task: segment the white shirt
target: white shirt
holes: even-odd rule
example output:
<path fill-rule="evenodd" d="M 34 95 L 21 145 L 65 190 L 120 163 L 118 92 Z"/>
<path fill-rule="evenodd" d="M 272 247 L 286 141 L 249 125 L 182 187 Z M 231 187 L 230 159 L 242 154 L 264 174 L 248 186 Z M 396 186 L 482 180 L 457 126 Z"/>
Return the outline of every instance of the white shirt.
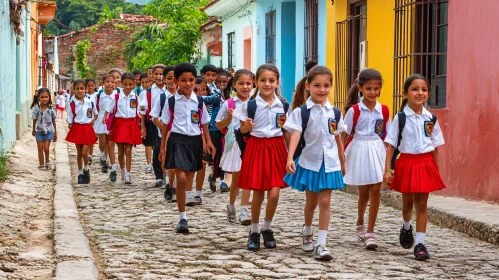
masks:
<path fill-rule="evenodd" d="M 98 113 L 96 108 L 89 99 L 84 97 L 82 102 L 76 99 L 77 98 L 72 98 L 70 102 L 74 102 L 75 106 L 75 110 L 76 116 L 74 119 L 75 123 L 83 124 L 87 124 L 91 123 L 95 115 L 99 114 Z M 70 105 L 69 105 L 67 110 L 68 116 L 67 120 L 69 124 L 73 124 L 73 112 Z"/>
<path fill-rule="evenodd" d="M 151 118 L 159 118 L 160 116 L 161 111 L 162 113 L 163 108 L 161 108 L 161 94 L 159 94 L 157 100 L 157 102 L 153 102 L 152 104 L 152 108 L 150 114 L 149 114 Z M 164 92 L 166 96 L 165 102 L 163 105 L 163 107 L 167 107 L 167 100 L 172 96 L 173 96 L 168 90 L 162 92 L 162 93 Z"/>
<path fill-rule="evenodd" d="M 367 137 L 372 136 L 379 136 L 382 131 L 383 122 L 384 122 L 382 111 L 382 105 L 377 101 L 373 111 L 370 111 L 364 103 L 360 102 L 358 105 L 359 107 L 360 113 L 355 129 L 355 136 Z M 347 127 L 346 132 L 349 136 L 351 134 L 353 126 L 354 110 L 352 106 L 346 113 L 344 121 Z M 386 130 L 390 129 L 391 123 L 390 118 L 389 118 L 386 125 Z"/>
<path fill-rule="evenodd" d="M 116 92 L 113 91 L 110 95 L 109 93 L 109 95 L 104 92 L 103 91 L 100 95 L 99 102 L 99 109 L 98 107 L 99 112 L 99 116 L 104 115 L 105 112 L 107 107 L 110 106 L 110 103 L 114 103 L 115 101 L 115 96 Z M 97 106 L 97 96 L 95 99 L 95 106 Z"/>
<path fill-rule="evenodd" d="M 137 115 L 138 98 L 132 91 L 127 97 L 124 92 L 120 90 L 118 104 L 118 106 L 115 117 L 120 118 L 135 118 Z M 114 97 L 112 102 L 110 102 L 107 106 L 105 110 L 109 113 L 113 113 L 116 103 Z"/>
<path fill-rule="evenodd" d="M 338 149 L 335 138 L 341 132 L 346 130 L 346 126 L 343 120 L 343 116 L 341 116 L 338 125 L 336 121 L 333 107 L 328 100 L 322 108 L 320 104 L 316 104 L 309 98 L 306 103 L 307 108 L 311 110 L 304 137 L 306 145 L 303 150 L 299 162 L 300 166 L 306 169 L 319 172 L 324 158 L 325 171 L 327 173 L 341 170 L 341 164 L 338 153 Z M 284 125 L 284 128 L 292 133 L 296 130 L 302 132 L 301 108 L 299 107 L 292 111 L 291 115 Z"/>
<path fill-rule="evenodd" d="M 65 99 L 64 95 L 58 95 L 56 98 L 57 101 L 58 99 L 59 103 L 58 105 L 63 108 L 66 108 L 66 97 Z"/>
<path fill-rule="evenodd" d="M 142 91 L 139 97 L 139 107 L 144 107 L 144 111 L 139 112 L 143 115 L 146 115 L 146 110 L 151 109 L 151 112 L 148 114 L 152 117 L 151 113 L 156 103 L 159 107 L 161 93 L 164 93 L 167 89 L 166 85 L 161 89 L 156 86 L 156 84 L 154 84 L 151 88 L 151 108 L 150 108 L 149 107 L 147 97 L 147 92 L 146 90 Z M 159 116 L 159 110 L 156 115 Z"/>
<path fill-rule="evenodd" d="M 224 102 L 221 107 L 217 115 L 215 120 L 217 123 L 224 120 L 224 119 L 228 118 L 228 102 Z M 233 116 L 231 123 L 234 130 L 236 130 L 240 128 L 240 123 L 239 119 Z M 243 105 L 243 101 L 241 101 L 237 96 L 233 97 L 235 108 L 241 107 Z"/>
<path fill-rule="evenodd" d="M 96 102 L 96 99 L 97 93 L 91 93 L 93 94 L 88 94 L 88 98 L 94 103 L 95 106 Z"/>
<path fill-rule="evenodd" d="M 171 132 L 177 133 L 190 136 L 196 136 L 202 134 L 199 126 L 199 122 L 203 125 L 210 121 L 210 117 L 206 108 L 206 106 L 202 106 L 202 115 L 199 119 L 198 104 L 198 99 L 196 94 L 192 92 L 189 99 L 177 92 L 172 98 L 175 98 L 174 117 Z M 171 117 L 167 99 L 161 115 L 161 121 L 165 124 L 169 124 Z"/>
<path fill-rule="evenodd" d="M 274 93 L 274 102 L 270 105 L 260 97 L 259 92 L 255 99 L 257 106 L 254 119 L 252 120 L 254 125 L 251 131 L 251 135 L 260 138 L 269 138 L 278 137 L 283 135 L 281 128 L 285 121 L 286 117 L 283 104 L 279 98 Z M 233 116 L 244 122 L 248 119 L 247 108 L 248 100 L 240 106 L 234 111 Z"/>
<path fill-rule="evenodd" d="M 402 139 L 399 148 L 399 152 L 407 154 L 422 154 L 432 152 L 439 146 L 445 143 L 442 132 L 439 125 L 438 120 L 435 125 L 431 122 L 432 114 L 424 108 L 421 115 L 417 115 L 408 105 L 403 110 L 406 115 L 406 122 L 402 134 Z M 399 130 L 398 126 L 399 122 L 398 117 L 396 115 L 385 139 L 385 142 L 395 147 L 397 144 Z"/>

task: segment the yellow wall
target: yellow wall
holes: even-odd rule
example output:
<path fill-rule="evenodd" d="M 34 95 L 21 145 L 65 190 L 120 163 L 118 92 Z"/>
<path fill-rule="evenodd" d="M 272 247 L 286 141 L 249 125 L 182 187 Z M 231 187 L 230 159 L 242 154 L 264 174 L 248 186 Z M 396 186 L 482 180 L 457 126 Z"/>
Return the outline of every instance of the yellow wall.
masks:
<path fill-rule="evenodd" d="M 327 36 L 326 41 L 327 46 L 326 49 L 326 66 L 332 70 L 334 76 L 335 70 L 335 62 L 336 40 L 336 22 L 345 21 L 347 14 L 347 4 L 348 0 L 335 0 L 334 5 L 326 5 L 326 21 L 327 27 L 326 32 Z M 329 97 L 330 102 L 334 102 L 334 85 Z"/>
<path fill-rule="evenodd" d="M 31 31 L 31 88 L 31 92 L 34 96 L 35 91 L 38 86 L 38 71 L 39 73 L 38 64 L 38 23 L 37 25 L 38 19 L 38 8 L 39 4 L 36 2 L 31 2 L 31 9 L 30 13 L 32 18 L 30 25 Z"/>

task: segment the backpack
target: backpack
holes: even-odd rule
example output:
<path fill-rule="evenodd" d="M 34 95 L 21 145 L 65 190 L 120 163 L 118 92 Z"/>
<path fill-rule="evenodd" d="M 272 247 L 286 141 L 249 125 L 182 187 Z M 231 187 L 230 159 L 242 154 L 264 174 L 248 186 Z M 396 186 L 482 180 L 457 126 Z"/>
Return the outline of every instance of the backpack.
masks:
<path fill-rule="evenodd" d="M 353 122 L 352 129 L 350 134 L 347 139 L 345 146 L 345 150 L 347 147 L 353 139 L 355 132 L 355 128 L 357 124 L 358 120 L 360 116 L 360 109 L 358 104 L 356 104 L 352 106 L 352 107 L 354 111 Z M 380 136 L 382 140 L 384 140 L 387 134 L 386 127 L 386 125 L 389 119 L 389 110 L 387 106 L 385 105 L 380 105 L 382 106 L 383 124 L 383 131 L 381 136 Z"/>
<path fill-rule="evenodd" d="M 303 149 L 306 145 L 304 136 L 308 123 L 310 115 L 310 112 L 311 108 L 307 108 L 307 104 L 300 106 L 302 125 L 301 123 L 302 128 L 302 132 L 301 133 L 299 142 L 297 147 L 293 156 L 293 160 L 296 160 L 301 154 Z M 333 112 L 334 110 L 336 124 L 338 124 L 341 118 L 341 112 L 338 108 L 334 107 L 333 108 Z"/>
<path fill-rule="evenodd" d="M 233 98 L 231 98 L 227 100 L 228 105 L 228 109 L 233 109 L 234 111 L 235 107 L 235 102 Z M 220 129 L 220 130 L 223 135 L 227 135 L 228 131 L 228 127 L 224 127 L 226 128 Z"/>
<path fill-rule="evenodd" d="M 170 120 L 168 126 L 168 131 L 171 131 L 174 119 L 175 97 L 175 96 L 171 96 L 168 100 L 168 103 L 170 115 Z M 202 126 L 201 121 L 203 113 L 204 100 L 203 97 L 196 95 L 196 96 L 198 100 L 198 107 L 199 119 L 199 123 L 198 125 L 201 132 L 202 132 Z M 166 94 L 165 97 L 166 99 Z"/>
<path fill-rule="evenodd" d="M 70 103 L 70 107 L 73 115 L 73 118 L 72 123 L 74 123 L 74 120 L 76 116 L 76 106 L 74 101 L 73 99 Z M 93 102 L 91 102 L 92 104 L 92 111 L 94 107 L 94 106 Z"/>
<path fill-rule="evenodd" d="M 236 140 L 240 149 L 241 153 L 241 159 L 243 156 L 247 141 L 248 141 L 251 135 L 250 132 L 248 132 L 244 134 L 240 132 L 240 129 L 237 129 L 235 134 Z M 257 107 L 256 100 L 257 99 L 254 99 L 247 101 L 247 112 L 248 118 L 254 119 Z M 283 100 L 281 100 L 281 101 L 283 105 L 285 114 L 288 112 L 289 107 L 289 103 L 288 103 Z"/>
<path fill-rule="evenodd" d="M 402 133 L 405 126 L 406 120 L 406 115 L 403 111 L 398 113 L 397 112 L 398 120 L 398 127 L 399 129 L 397 141 L 397 145 L 393 154 L 391 161 L 390 168 L 392 175 L 394 174 L 395 164 L 395 163 L 398 158 L 400 154 L 399 148 L 402 138 Z M 435 126 L 437 121 L 437 117 L 433 114 L 432 115 L 431 121 Z"/>

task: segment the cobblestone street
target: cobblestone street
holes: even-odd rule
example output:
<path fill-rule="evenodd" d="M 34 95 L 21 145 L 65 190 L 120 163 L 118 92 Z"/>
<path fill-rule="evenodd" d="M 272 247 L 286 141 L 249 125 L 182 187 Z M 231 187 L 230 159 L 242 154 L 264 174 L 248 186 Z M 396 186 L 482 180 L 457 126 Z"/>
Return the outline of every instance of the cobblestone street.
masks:
<path fill-rule="evenodd" d="M 304 253 L 301 248 L 301 229 L 303 218 L 304 195 L 290 189 L 283 190 L 273 224 L 278 248 L 254 253 L 245 250 L 249 227 L 228 223 L 225 212 L 229 194 L 211 193 L 206 183 L 203 195 L 203 205 L 187 209 L 191 235 L 178 235 L 174 231 L 178 218 L 177 205 L 164 203 L 163 189 L 151 188 L 154 183 L 154 174 L 145 174 L 145 159 L 142 145 L 133 150 L 134 157 L 132 170 L 133 184 L 126 186 L 120 183 L 120 177 L 114 185 L 108 182 L 106 174 L 101 174 L 98 164 L 91 165 L 92 184 L 88 185 L 74 185 L 83 225 L 91 244 L 102 279 L 261 279 L 270 278 L 295 279 L 381 279 L 385 278 L 422 279 L 499 279 L 499 247 L 479 241 L 454 231 L 429 224 L 427 238 L 431 260 L 427 262 L 414 261 L 412 250 L 403 250 L 398 243 L 398 233 L 401 221 L 400 211 L 391 207 L 381 206 L 376 232 L 380 247 L 379 251 L 367 251 L 355 235 L 355 226 L 357 201 L 355 196 L 338 191 L 333 192 L 331 221 L 327 244 L 334 257 L 332 262 L 319 262 L 314 260 L 311 253 Z M 76 151 L 71 144 L 70 153 L 74 184 L 76 176 L 75 159 Z M 98 163 L 98 150 L 96 146 L 94 162 Z"/>

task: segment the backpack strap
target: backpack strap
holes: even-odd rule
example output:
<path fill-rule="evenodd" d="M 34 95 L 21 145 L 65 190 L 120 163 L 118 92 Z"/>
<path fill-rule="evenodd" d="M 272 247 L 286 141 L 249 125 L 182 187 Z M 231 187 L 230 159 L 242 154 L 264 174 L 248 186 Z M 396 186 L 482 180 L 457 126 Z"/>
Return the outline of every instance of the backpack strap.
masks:
<path fill-rule="evenodd" d="M 336 124 L 338 125 L 341 118 L 341 112 L 338 108 L 334 107 L 333 108 L 333 112 L 334 110 Z"/>
<path fill-rule="evenodd" d="M 251 99 L 253 100 L 249 100 L 247 106 L 247 113 L 249 119 L 250 117 L 253 121 L 255 116 L 257 107 L 256 99 Z"/>
<path fill-rule="evenodd" d="M 168 124 L 168 130 L 171 130 L 173 124 L 174 116 L 175 98 L 175 96 L 171 96 L 168 100 L 168 108 L 170 115 L 170 122 Z"/>
<path fill-rule="evenodd" d="M 285 102 L 286 101 L 281 100 L 282 104 L 283 104 L 284 112 L 287 113 L 289 109 L 289 103 Z"/>
<path fill-rule="evenodd" d="M 74 101 L 73 99 L 70 103 L 70 107 L 73 115 L 72 125 L 73 124 L 76 116 L 76 106 Z"/>
<path fill-rule="evenodd" d="M 398 126 L 399 130 L 398 135 L 397 146 L 396 148 L 398 149 L 400 145 L 402 138 L 402 133 L 405 126 L 406 120 L 406 115 L 403 111 L 398 113 L 397 112 L 398 120 Z"/>
<path fill-rule="evenodd" d="M 117 90 L 117 94 L 115 94 L 115 106 L 113 114 L 117 114 L 116 113 L 118 109 L 118 104 L 120 92 L 118 88 Z"/>
<path fill-rule="evenodd" d="M 196 96 L 198 100 L 198 105 L 199 121 L 198 125 L 201 133 L 202 133 L 202 128 L 201 119 L 202 121 L 203 112 L 204 100 L 202 96 L 196 95 Z M 221 99 L 221 98 L 221 96 L 218 103 L 217 101 L 218 105 Z"/>
<path fill-rule="evenodd" d="M 354 104 L 352 107 L 354 112 L 353 119 L 352 129 L 349 136 L 348 137 L 345 146 L 345 150 L 349 144 L 353 139 L 355 132 L 355 128 L 357 124 L 358 120 L 360 116 L 360 109 L 358 104 Z"/>
<path fill-rule="evenodd" d="M 160 96 L 160 111 L 159 116 L 163 115 L 162 114 L 162 111 L 165 103 L 166 101 L 166 93 L 162 93 Z"/>
<path fill-rule="evenodd" d="M 99 92 L 96 97 L 96 107 L 99 112 L 100 110 L 100 102 L 101 92 Z"/>
<path fill-rule="evenodd" d="M 150 87 L 149 89 L 147 89 L 146 95 L 147 103 L 148 107 L 146 111 L 146 121 L 149 121 L 150 119 L 150 115 L 152 103 L 152 92 Z"/>
<path fill-rule="evenodd" d="M 308 106 L 306 104 L 299 107 L 301 112 L 302 128 L 302 136 L 303 136 L 307 127 L 310 115 L 310 109 L 306 107 Z M 304 136 L 303 139 L 303 144 L 305 144 L 304 141 Z"/>
<path fill-rule="evenodd" d="M 432 115 L 432 119 L 431 120 L 434 125 L 436 125 L 437 120 L 437 116 L 433 114 Z"/>
<path fill-rule="evenodd" d="M 389 120 L 389 108 L 385 105 L 380 105 L 382 106 L 383 124 L 383 133 L 381 139 L 384 140 L 387 134 L 387 128 L 386 130 L 387 123 Z"/>
<path fill-rule="evenodd" d="M 235 107 L 235 102 L 233 98 L 231 98 L 227 100 L 228 104 L 228 109 L 233 109 L 234 111 Z"/>

